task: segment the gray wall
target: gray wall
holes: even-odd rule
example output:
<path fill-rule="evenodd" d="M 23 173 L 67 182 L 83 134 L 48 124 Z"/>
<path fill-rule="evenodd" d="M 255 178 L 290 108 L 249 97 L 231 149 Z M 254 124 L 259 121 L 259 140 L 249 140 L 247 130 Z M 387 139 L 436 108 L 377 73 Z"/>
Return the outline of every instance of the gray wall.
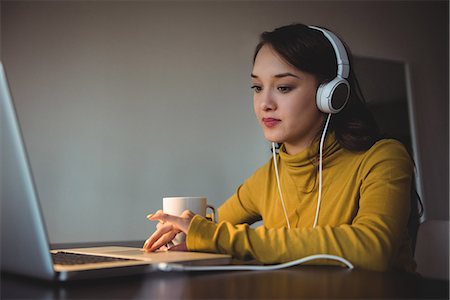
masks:
<path fill-rule="evenodd" d="M 448 219 L 448 8 L 447 2 L 419 1 L 350 1 L 346 2 L 304 1 L 203 1 L 199 2 L 119 1 L 1 1 L 1 51 L 27 144 L 52 242 L 144 239 L 154 226 L 144 219 L 146 214 L 161 207 L 161 198 L 166 195 L 206 195 L 213 205 L 218 205 L 233 193 L 240 183 L 269 158 L 270 152 L 253 115 L 250 85 L 251 57 L 260 32 L 293 22 L 326 26 L 340 34 L 356 55 L 404 61 L 410 63 L 421 155 L 427 217 L 435 219 Z"/>

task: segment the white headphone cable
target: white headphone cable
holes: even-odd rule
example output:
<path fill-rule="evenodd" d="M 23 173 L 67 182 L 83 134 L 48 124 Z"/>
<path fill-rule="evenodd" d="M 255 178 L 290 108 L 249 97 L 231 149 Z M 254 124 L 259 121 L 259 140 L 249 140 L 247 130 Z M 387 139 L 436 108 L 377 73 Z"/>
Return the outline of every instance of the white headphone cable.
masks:
<path fill-rule="evenodd" d="M 317 205 L 316 214 L 313 226 L 313 228 L 315 228 L 317 224 L 320 208 L 322 192 L 322 168 L 323 162 L 322 164 L 323 157 L 322 159 L 323 153 L 323 146 L 327 130 L 331 117 L 331 113 L 329 113 L 322 134 L 320 142 L 319 151 L 319 187 Z"/>
<path fill-rule="evenodd" d="M 321 202 L 322 196 L 322 180 L 323 158 L 323 146 L 325 139 L 326 134 L 329 124 L 331 118 L 331 114 L 332 113 L 328 114 L 326 122 L 321 136 L 319 148 L 319 187 L 317 205 L 315 219 L 313 225 L 314 229 L 317 225 Z M 283 209 L 287 224 L 289 229 L 291 228 L 290 225 L 281 188 L 276 157 L 275 144 L 276 143 L 272 142 L 272 152 L 273 156 L 274 166 L 278 189 Z"/>
<path fill-rule="evenodd" d="M 278 189 L 282 205 L 288 228 L 289 229 L 291 228 L 287 213 L 284 200 L 281 189 L 280 180 L 278 170 L 276 155 L 275 143 L 273 141 L 272 143 L 272 150 L 274 166 Z"/>
<path fill-rule="evenodd" d="M 157 264 L 158 270 L 163 271 L 230 271 L 242 271 L 246 270 L 251 271 L 264 271 L 277 270 L 290 267 L 314 260 L 321 259 L 328 259 L 338 261 L 347 266 L 350 270 L 354 268 L 353 264 L 347 260 L 341 257 L 335 255 L 323 254 L 315 254 L 317 255 L 312 255 L 299 259 L 281 264 L 260 266 L 261 265 L 229 265 L 207 266 L 193 266 L 185 265 L 174 263 L 161 263 Z"/>
<path fill-rule="evenodd" d="M 243 265 L 229 266 L 209 266 L 204 267 L 198 266 L 186 266 L 175 264 L 159 264 L 157 269 L 164 271 L 178 270 L 179 271 L 204 271 L 213 270 L 217 271 L 224 270 L 276 270 L 300 264 L 317 259 L 330 259 L 342 262 L 350 269 L 353 269 L 353 265 L 347 260 L 339 256 L 326 254 L 316 254 L 293 261 L 281 264 L 268 266 L 247 266 Z M 319 147 L 319 185 L 318 198 L 315 218 L 313 228 L 317 226 L 318 219 L 322 195 L 322 179 L 323 157 L 323 148 L 326 134 L 332 114 L 330 112 L 327 117 L 321 137 Z M 274 166 L 278 189 L 282 204 L 283 209 L 288 227 L 290 230 L 290 225 L 281 189 L 276 156 L 275 142 L 272 142 L 272 150 Z"/>

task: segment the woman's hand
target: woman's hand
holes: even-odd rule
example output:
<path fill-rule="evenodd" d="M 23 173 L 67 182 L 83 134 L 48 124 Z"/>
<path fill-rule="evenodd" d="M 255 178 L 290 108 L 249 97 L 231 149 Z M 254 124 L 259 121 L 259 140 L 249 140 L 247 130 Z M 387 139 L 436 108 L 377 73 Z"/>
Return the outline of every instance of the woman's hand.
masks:
<path fill-rule="evenodd" d="M 167 214 L 160 210 L 158 210 L 155 214 L 151 214 L 147 216 L 148 219 L 154 221 L 159 221 L 156 231 L 148 238 L 144 244 L 143 249 L 148 252 L 152 252 L 157 250 L 164 246 L 173 240 L 178 233 L 182 232 L 186 235 L 191 221 L 195 214 L 187 210 L 182 213 L 180 217 Z M 185 242 L 181 243 L 181 244 L 171 247 L 170 250 L 187 251 Z"/>

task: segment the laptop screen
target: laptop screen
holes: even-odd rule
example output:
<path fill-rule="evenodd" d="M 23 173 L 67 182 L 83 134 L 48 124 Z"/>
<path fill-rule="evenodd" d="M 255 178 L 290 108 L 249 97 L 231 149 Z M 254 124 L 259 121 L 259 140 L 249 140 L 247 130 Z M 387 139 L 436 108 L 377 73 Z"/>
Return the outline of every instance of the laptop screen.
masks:
<path fill-rule="evenodd" d="M 47 279 L 54 277 L 53 265 L 49 251 L 48 239 L 32 174 L 14 105 L 9 89 L 5 72 L 2 64 L 0 62 L 0 174 L 1 182 L 0 186 L 1 202 L 1 270 Z"/>

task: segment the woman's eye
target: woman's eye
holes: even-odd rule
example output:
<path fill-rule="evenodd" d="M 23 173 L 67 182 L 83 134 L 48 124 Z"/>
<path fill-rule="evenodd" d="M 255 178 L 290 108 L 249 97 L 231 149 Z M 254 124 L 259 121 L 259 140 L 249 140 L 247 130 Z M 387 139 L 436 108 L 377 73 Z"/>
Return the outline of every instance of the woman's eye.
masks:
<path fill-rule="evenodd" d="M 287 93 L 291 91 L 292 91 L 293 88 L 289 86 L 281 86 L 277 88 L 281 93 Z"/>
<path fill-rule="evenodd" d="M 251 87 L 252 90 L 256 93 L 257 93 L 261 92 L 262 88 L 262 87 L 254 85 L 254 86 Z"/>

